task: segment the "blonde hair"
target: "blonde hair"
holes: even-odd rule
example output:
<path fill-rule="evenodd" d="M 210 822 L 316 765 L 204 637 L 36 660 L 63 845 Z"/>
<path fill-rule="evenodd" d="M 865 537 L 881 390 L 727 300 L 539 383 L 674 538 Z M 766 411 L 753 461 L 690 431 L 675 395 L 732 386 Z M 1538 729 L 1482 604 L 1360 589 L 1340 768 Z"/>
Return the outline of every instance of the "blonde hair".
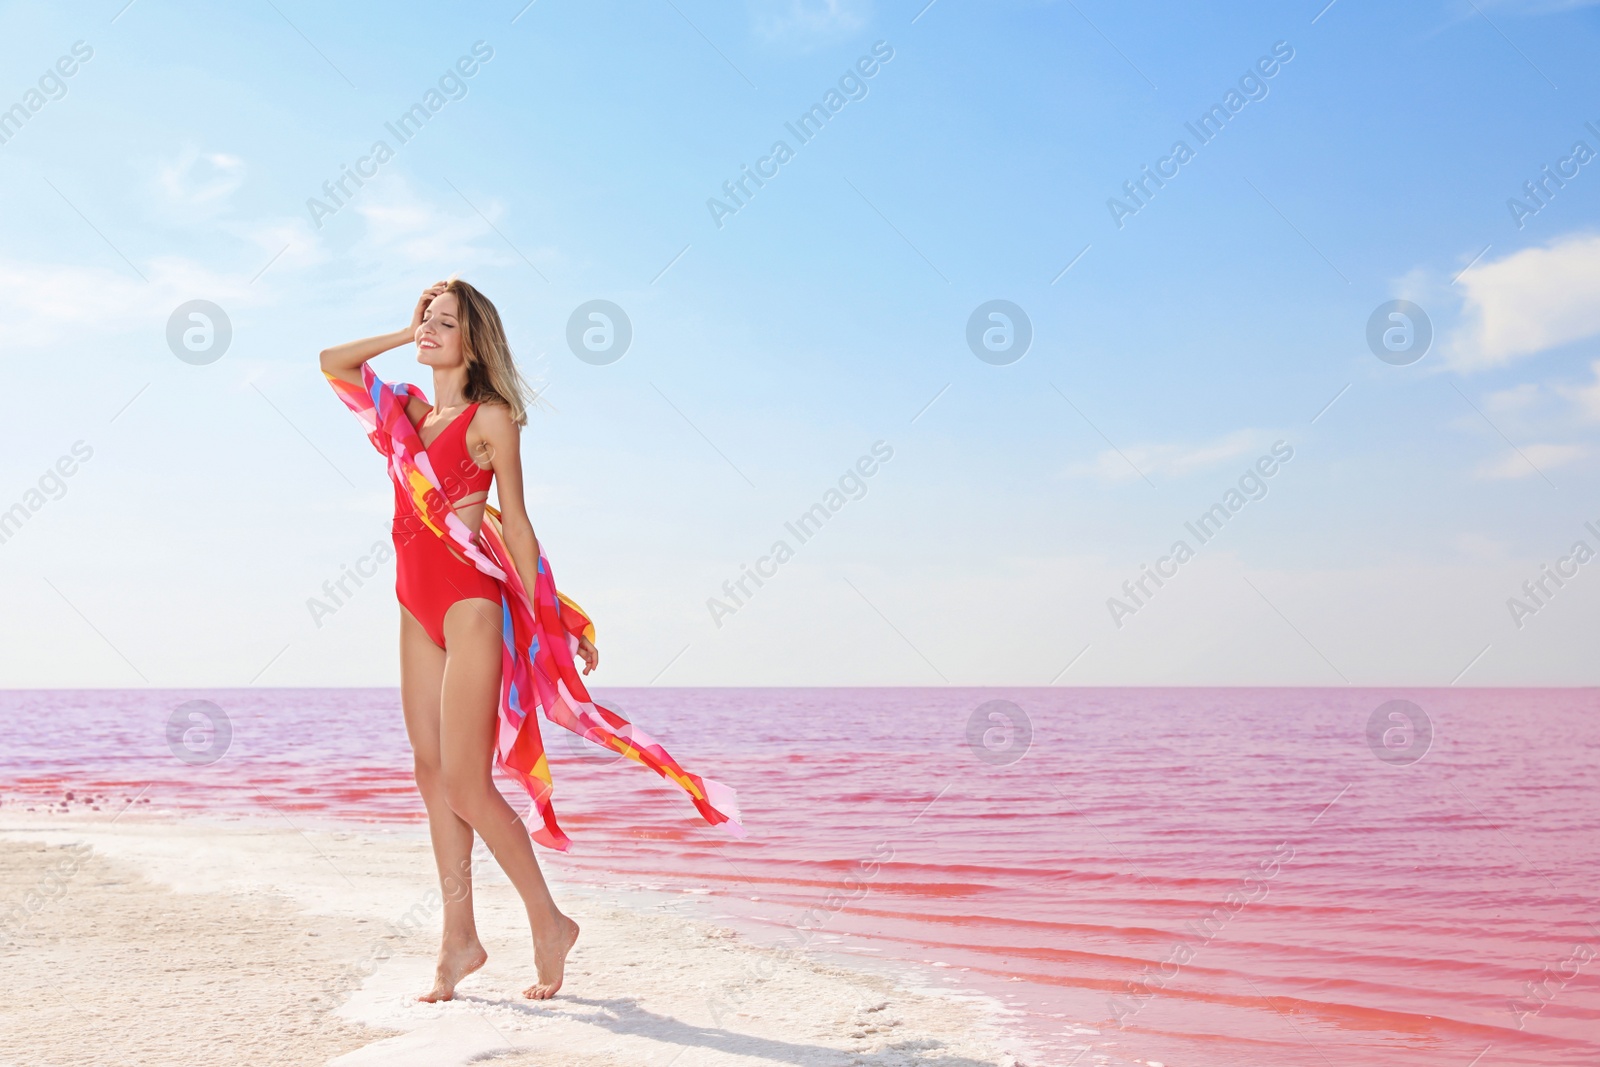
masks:
<path fill-rule="evenodd" d="M 465 397 L 471 403 L 498 402 L 507 407 L 517 425 L 526 426 L 528 406 L 538 399 L 536 393 L 519 372 L 499 314 L 493 303 L 473 286 L 452 276 L 446 286 L 446 291 L 456 294 L 467 374 Z"/>

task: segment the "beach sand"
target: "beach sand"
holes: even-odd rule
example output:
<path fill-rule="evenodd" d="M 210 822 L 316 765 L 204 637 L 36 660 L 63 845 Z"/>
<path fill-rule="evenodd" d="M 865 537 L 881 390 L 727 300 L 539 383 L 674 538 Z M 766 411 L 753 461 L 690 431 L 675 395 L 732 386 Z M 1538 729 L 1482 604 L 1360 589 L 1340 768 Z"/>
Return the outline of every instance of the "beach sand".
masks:
<path fill-rule="evenodd" d="M 480 844 L 475 873 L 479 930 L 491 959 L 446 1005 L 424 1005 L 413 998 L 430 984 L 441 908 L 428 845 L 412 835 L 244 823 L 231 824 L 31 813 L 9 806 L 0 815 L 0 1065 L 333 1064 L 339 1067 L 448 1067 L 470 1061 L 610 1067 L 784 1064 L 874 1067 L 1018 1065 L 1030 1055 L 993 1001 L 923 985 L 914 974 L 868 973 L 795 952 L 757 946 L 683 902 L 551 881 L 559 900 L 584 929 L 558 997 L 542 1003 L 520 997 L 533 978 L 531 945 L 520 901 Z"/>

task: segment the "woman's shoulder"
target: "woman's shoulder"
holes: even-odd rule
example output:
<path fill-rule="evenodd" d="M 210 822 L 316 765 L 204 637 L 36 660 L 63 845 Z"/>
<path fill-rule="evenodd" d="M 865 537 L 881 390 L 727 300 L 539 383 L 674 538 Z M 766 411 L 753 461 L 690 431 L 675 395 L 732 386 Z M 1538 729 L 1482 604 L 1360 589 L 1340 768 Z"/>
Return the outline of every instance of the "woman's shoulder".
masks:
<path fill-rule="evenodd" d="M 414 387 L 407 386 L 406 411 L 407 416 L 413 424 L 417 423 L 431 410 L 432 406 L 424 397 L 420 395 L 420 390 L 413 391 Z"/>
<path fill-rule="evenodd" d="M 516 428 L 517 424 L 509 407 L 500 400 L 487 400 L 479 402 L 474 421 L 475 425 L 491 432 L 502 432 Z"/>

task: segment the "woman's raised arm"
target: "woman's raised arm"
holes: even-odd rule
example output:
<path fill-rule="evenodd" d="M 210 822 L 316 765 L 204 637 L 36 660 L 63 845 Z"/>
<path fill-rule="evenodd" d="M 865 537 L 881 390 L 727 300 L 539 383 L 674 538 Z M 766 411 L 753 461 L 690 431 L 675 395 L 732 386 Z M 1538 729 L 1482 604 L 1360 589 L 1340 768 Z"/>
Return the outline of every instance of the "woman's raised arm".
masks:
<path fill-rule="evenodd" d="M 410 326 L 400 330 L 338 345 L 322 350 L 320 354 L 320 366 L 325 374 L 358 385 L 362 383 L 360 368 L 366 361 L 384 352 L 413 341 L 428 304 L 445 289 L 446 282 L 438 282 L 423 292 L 415 307 Z"/>

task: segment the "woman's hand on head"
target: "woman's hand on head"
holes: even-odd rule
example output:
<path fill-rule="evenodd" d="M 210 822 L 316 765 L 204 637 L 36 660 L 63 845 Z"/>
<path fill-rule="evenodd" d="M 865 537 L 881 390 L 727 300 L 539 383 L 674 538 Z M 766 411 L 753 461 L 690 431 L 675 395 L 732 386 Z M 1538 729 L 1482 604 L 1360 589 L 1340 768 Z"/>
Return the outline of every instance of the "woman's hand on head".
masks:
<path fill-rule="evenodd" d="M 598 666 L 599 656 L 596 646 L 586 637 L 580 637 L 577 650 L 579 657 L 583 659 L 585 666 L 582 672 L 585 676 Z"/>
<path fill-rule="evenodd" d="M 445 291 L 448 283 L 440 280 L 424 290 L 415 307 L 412 318 L 410 327 L 413 334 L 421 324 L 428 305 L 439 295 Z"/>

